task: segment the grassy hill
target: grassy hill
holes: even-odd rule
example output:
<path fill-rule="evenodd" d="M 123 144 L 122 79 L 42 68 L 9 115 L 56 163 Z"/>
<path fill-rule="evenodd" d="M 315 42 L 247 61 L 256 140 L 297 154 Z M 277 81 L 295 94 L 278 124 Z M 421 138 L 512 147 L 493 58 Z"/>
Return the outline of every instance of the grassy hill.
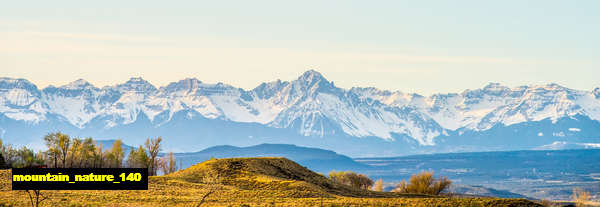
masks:
<path fill-rule="evenodd" d="M 266 190 L 274 190 L 304 197 L 319 197 L 333 195 L 337 195 L 355 197 L 398 197 L 398 194 L 386 192 L 378 192 L 354 189 L 348 186 L 335 183 L 322 175 L 314 172 L 292 161 L 285 158 L 229 158 L 225 159 L 212 159 L 198 164 L 188 168 L 166 176 L 167 177 L 184 180 L 189 182 L 198 183 L 205 183 L 202 179 L 216 174 L 220 183 L 225 185 L 234 186 L 241 189 L 251 190 L 255 189 Z M 424 195 L 412 195 L 406 194 L 402 197 L 432 197 Z"/>
<path fill-rule="evenodd" d="M 150 177 L 149 182 L 149 190 L 145 191 L 42 191 L 51 198 L 44 202 L 45 206 L 196 206 L 205 198 L 202 206 L 539 206 L 538 204 L 522 199 L 470 198 L 460 198 L 438 197 L 410 194 L 400 194 L 362 190 L 356 190 L 340 184 L 333 183 L 325 177 L 309 170 L 286 158 L 232 158 L 230 159 L 212 159 L 169 175 Z M 28 199 L 26 194 L 22 191 L 10 191 L 10 170 L 0 171 L 0 206 L 27 206 Z"/>
<path fill-rule="evenodd" d="M 237 147 L 228 145 L 211 147 L 197 152 L 179 153 L 175 153 L 175 155 L 184 168 L 188 167 L 207 160 L 211 158 L 232 158 L 255 157 L 285 157 L 310 169 L 317 172 L 327 173 L 333 170 L 350 170 L 357 171 L 371 169 L 372 167 L 355 161 L 349 157 L 339 154 L 333 151 L 316 148 L 305 147 L 286 144 L 261 144 L 253 146 Z"/>

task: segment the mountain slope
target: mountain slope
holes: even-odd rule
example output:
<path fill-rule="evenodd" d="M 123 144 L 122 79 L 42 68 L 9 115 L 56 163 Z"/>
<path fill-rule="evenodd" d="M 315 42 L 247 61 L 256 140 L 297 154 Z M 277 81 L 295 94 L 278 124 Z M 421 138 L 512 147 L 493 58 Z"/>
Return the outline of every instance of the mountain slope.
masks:
<path fill-rule="evenodd" d="M 509 88 L 493 82 L 481 89 L 467 90 L 461 93 L 437 94 L 427 97 L 416 94 L 357 87 L 349 89 L 339 88 L 316 71 L 310 70 L 291 81 L 275 81 L 261 84 L 252 90 L 246 90 L 222 83 L 211 84 L 192 78 L 174 82 L 159 88 L 140 78 L 132 78 L 125 83 L 99 88 L 81 79 L 60 87 L 50 86 L 41 90 L 25 79 L 0 78 L 0 137 L 16 144 L 34 144 L 46 133 L 53 131 L 64 131 L 79 136 L 122 137 L 129 143 L 138 144 L 149 136 L 160 135 L 173 138 L 170 150 L 191 151 L 215 145 L 249 145 L 261 143 L 282 143 L 321 147 L 356 156 L 382 155 L 386 156 L 425 152 L 505 150 L 530 149 L 575 138 L 584 143 L 600 143 L 600 121 L 600 88 L 589 91 L 574 90 L 555 84 Z M 572 123 L 568 129 L 560 129 L 559 121 Z M 226 127 L 237 126 L 236 130 L 232 132 Z M 508 138 L 518 137 L 517 144 Z M 374 146 L 384 149 L 368 149 Z M 347 147 L 351 142 L 355 147 Z M 459 146 L 455 143 L 467 143 Z"/>
<path fill-rule="evenodd" d="M 169 177 L 180 178 L 188 182 L 205 183 L 206 177 L 213 177 L 219 183 L 226 185 L 232 185 L 244 189 L 269 189 L 285 191 L 295 190 L 303 192 L 303 196 L 314 197 L 321 197 L 321 191 L 323 191 L 337 195 L 352 196 L 380 197 L 398 197 L 392 193 L 370 192 L 372 191 L 354 189 L 345 185 L 334 183 L 325 177 L 309 170 L 286 158 L 242 158 L 212 159 L 198 164 L 186 169 L 167 175 Z M 423 195 L 406 195 L 406 197 L 428 197 Z"/>

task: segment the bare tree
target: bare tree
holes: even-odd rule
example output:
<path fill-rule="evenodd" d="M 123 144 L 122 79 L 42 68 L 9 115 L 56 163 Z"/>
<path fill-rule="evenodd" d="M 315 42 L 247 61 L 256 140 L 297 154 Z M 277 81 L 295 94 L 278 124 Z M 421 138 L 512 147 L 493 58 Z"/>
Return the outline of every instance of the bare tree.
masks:
<path fill-rule="evenodd" d="M 42 201 L 46 200 L 49 197 L 42 195 L 40 190 L 26 190 L 27 193 L 29 197 L 30 201 L 32 207 L 39 207 Z"/>
<path fill-rule="evenodd" d="M 167 156 L 162 157 L 159 163 L 160 164 L 159 166 L 164 175 L 177 171 L 176 159 L 173 153 L 171 152 L 169 152 Z"/>
<path fill-rule="evenodd" d="M 150 138 L 146 140 L 145 146 L 147 151 L 149 155 L 149 167 L 150 175 L 156 175 L 156 173 L 157 157 L 160 150 L 160 144 L 163 138 L 159 137 L 154 139 Z"/>

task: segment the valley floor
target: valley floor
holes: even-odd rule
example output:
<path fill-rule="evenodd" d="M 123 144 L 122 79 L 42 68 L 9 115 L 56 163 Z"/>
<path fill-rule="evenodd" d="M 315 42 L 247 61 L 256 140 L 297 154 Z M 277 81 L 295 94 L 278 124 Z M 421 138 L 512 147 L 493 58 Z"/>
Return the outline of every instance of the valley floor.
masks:
<path fill-rule="evenodd" d="M 149 178 L 149 190 L 125 191 L 41 191 L 48 199 L 42 202 L 42 206 L 198 206 L 204 195 L 208 193 L 210 188 L 216 190 L 208 196 L 202 206 L 537 206 L 537 204 L 523 199 L 468 198 L 405 198 L 401 197 L 395 198 L 361 198 L 338 196 L 326 193 L 318 194 L 311 192 L 278 190 L 274 189 L 247 190 L 232 186 L 220 185 L 208 185 L 189 182 L 170 177 L 158 176 Z M 23 191 L 11 191 L 10 180 L 10 170 L 0 170 L 0 206 L 30 206 L 27 193 Z"/>

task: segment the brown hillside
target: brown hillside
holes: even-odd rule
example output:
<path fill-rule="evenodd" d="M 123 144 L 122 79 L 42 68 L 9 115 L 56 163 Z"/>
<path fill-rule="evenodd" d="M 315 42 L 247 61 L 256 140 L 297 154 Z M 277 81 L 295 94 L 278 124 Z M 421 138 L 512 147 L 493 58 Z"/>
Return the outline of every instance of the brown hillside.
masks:
<path fill-rule="evenodd" d="M 375 192 L 371 191 L 354 189 L 348 186 L 335 183 L 325 177 L 310 170 L 286 158 L 229 158 L 227 159 L 212 159 L 198 164 L 184 170 L 179 171 L 168 176 L 185 180 L 185 181 L 197 183 L 206 183 L 205 179 L 208 177 L 217 177 L 220 184 L 235 186 L 242 189 L 263 189 L 289 191 L 299 191 L 303 192 L 303 196 L 318 197 L 328 194 L 356 197 L 399 197 L 399 194 L 384 192 Z M 432 197 L 432 196 L 413 194 L 406 194 L 401 197 Z"/>
<path fill-rule="evenodd" d="M 313 172 L 285 158 L 235 158 L 233 159 L 213 159 L 166 176 L 153 176 L 149 178 L 149 189 L 136 191 L 77 190 L 73 191 L 42 191 L 49 199 L 44 202 L 43 206 L 197 206 L 289 206 L 297 207 L 304 206 L 479 206 L 483 207 L 500 206 L 542 206 L 536 203 L 523 199 L 473 198 L 453 198 L 437 196 L 412 195 L 355 190 L 343 185 L 333 183 L 323 176 Z M 10 170 L 0 170 L 0 206 L 29 206 L 29 199 L 25 191 L 10 191 Z"/>

